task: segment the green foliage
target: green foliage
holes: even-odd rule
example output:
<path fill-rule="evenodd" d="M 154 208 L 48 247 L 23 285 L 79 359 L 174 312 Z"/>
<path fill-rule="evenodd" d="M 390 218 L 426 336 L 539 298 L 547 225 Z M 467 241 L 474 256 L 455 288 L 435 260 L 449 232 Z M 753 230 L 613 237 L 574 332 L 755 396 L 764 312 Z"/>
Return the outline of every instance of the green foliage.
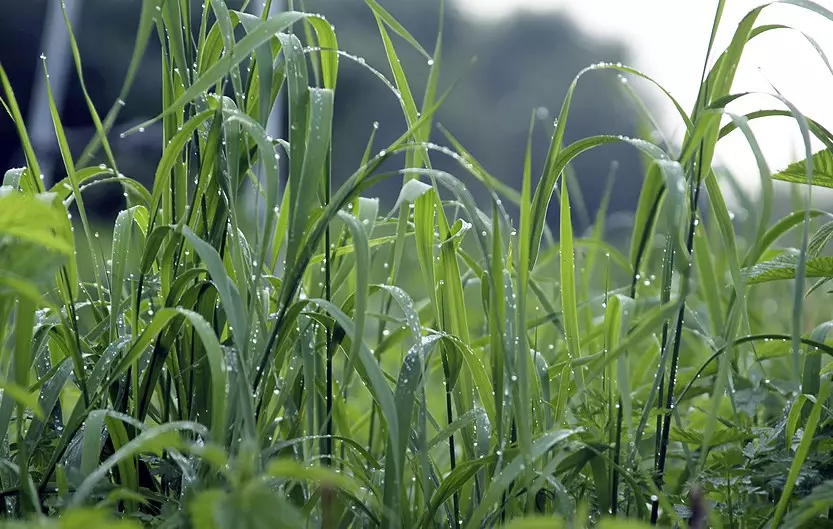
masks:
<path fill-rule="evenodd" d="M 95 118 L 100 134 L 84 156 L 103 148 L 109 163 L 89 168 L 72 157 L 53 100 L 52 115 L 67 177 L 46 191 L 8 80 L 3 73 L 3 98 L 27 156 L 27 168 L 7 172 L 0 193 L 0 433 L 0 510 L 8 527 L 454 527 L 594 527 L 626 529 L 658 525 L 800 526 L 830 524 L 831 368 L 826 284 L 833 270 L 827 251 L 833 225 L 810 201 L 781 219 L 771 220 L 772 178 L 824 186 L 830 167 L 829 150 L 771 176 L 745 116 L 730 116 L 751 143 L 763 184 L 761 212 L 734 219 L 711 164 L 723 112 L 745 44 L 772 26 L 754 27 L 760 8 L 749 13 L 703 80 L 697 104 L 689 115 L 675 103 L 688 132 L 677 156 L 641 138 L 596 136 L 563 145 L 572 94 L 600 69 L 651 79 L 621 64 L 600 63 L 579 72 L 568 93 L 540 177 L 532 178 L 532 124 L 520 191 L 509 193 L 445 130 L 451 149 L 431 142 L 434 115 L 453 90 L 439 94 L 442 37 L 431 54 L 379 2 L 368 0 L 392 74 L 384 84 L 400 99 L 407 130 L 378 152 L 370 139 L 359 166 L 339 187 L 334 185 L 332 124 L 340 55 L 334 29 L 322 16 L 291 12 L 259 18 L 216 1 L 205 3 L 199 31 L 191 32 L 186 2 L 144 1 L 137 48 L 139 58 L 155 25 L 162 49 L 164 105 L 155 118 L 130 132 L 161 122 L 165 147 L 151 190 L 121 175 L 106 139 L 113 118 Z M 572 185 L 572 160 L 587 150 L 615 142 L 646 154 L 645 180 L 626 252 L 607 241 L 604 207 L 587 235 L 573 230 L 573 212 L 584 206 Z M 129 203 L 102 238 L 85 215 L 83 189 L 102 183 L 121 186 Z M 421 105 L 398 55 L 404 45 L 431 59 Z M 288 94 L 288 138 L 272 138 L 264 128 L 279 92 Z M 402 183 L 394 211 L 383 217 L 372 186 L 398 175 Z M 553 199 L 560 205 L 559 241 L 553 241 L 545 220 Z M 462 178 L 482 186 L 491 200 L 479 203 Z M 803 131 L 826 135 L 787 104 Z M 432 161 L 445 158 L 458 162 L 459 172 L 440 171 Z M 794 2 L 831 20 L 833 14 L 812 2 Z M 514 218 L 498 195 L 517 203 L 519 216 Z M 290 155 L 285 179 L 281 174 L 280 152 Z M 382 172 L 382 164 L 400 163 L 398 172 Z M 84 74 L 72 37 L 76 69 Z M 805 291 L 805 278 L 820 279 Z"/>
<path fill-rule="evenodd" d="M 833 187 L 833 150 L 827 149 L 815 153 L 812 157 L 811 165 L 807 160 L 802 160 L 792 163 L 785 169 L 773 175 L 775 179 L 793 183 L 808 184 L 809 182 L 807 176 L 808 167 L 812 166 L 812 184 L 815 185 L 829 188 Z"/>

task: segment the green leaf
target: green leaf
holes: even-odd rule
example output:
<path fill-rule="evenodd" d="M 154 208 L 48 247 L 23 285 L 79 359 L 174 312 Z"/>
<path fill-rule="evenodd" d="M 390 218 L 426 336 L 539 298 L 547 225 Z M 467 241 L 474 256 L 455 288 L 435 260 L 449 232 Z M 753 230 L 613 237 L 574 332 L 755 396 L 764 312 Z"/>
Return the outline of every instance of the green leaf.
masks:
<path fill-rule="evenodd" d="M 509 485 L 525 470 L 527 464 L 531 464 L 540 458 L 557 444 L 571 437 L 576 432 L 573 430 L 553 430 L 541 436 L 532 443 L 532 450 L 529 455 L 521 454 L 517 456 L 495 476 L 484 496 L 482 501 L 477 507 L 471 517 L 466 521 L 465 529 L 472 529 L 479 527 L 487 513 L 500 498 Z"/>
<path fill-rule="evenodd" d="M 308 97 L 309 105 L 309 116 L 308 129 L 305 140 L 299 137 L 296 141 L 307 141 L 299 173 L 290 175 L 290 201 L 291 215 L 289 223 L 287 266 L 295 266 L 299 251 L 305 235 L 308 221 L 317 198 L 316 193 L 330 148 L 334 98 L 334 91 L 327 89 L 310 88 Z M 296 153 L 294 148 L 291 153 L 291 161 L 294 165 Z"/>
<path fill-rule="evenodd" d="M 800 254 L 797 249 L 787 249 L 775 258 L 741 270 L 745 282 L 752 284 L 795 278 Z M 833 257 L 809 257 L 806 262 L 805 278 L 820 278 L 833 277 Z"/>
<path fill-rule="evenodd" d="M 806 496 L 797 501 L 794 506 L 784 520 L 784 526 L 789 527 L 809 527 L 816 517 L 826 513 L 833 505 L 833 480 L 829 480 L 818 485 Z"/>
<path fill-rule="evenodd" d="M 829 188 L 833 188 L 833 150 L 829 149 L 825 149 L 814 154 L 812 158 L 812 185 Z M 789 165 L 787 168 L 773 175 L 773 179 L 794 183 L 807 184 L 807 160 L 803 159 Z"/>
<path fill-rule="evenodd" d="M 833 236 L 833 222 L 828 222 L 820 227 L 813 235 L 808 244 L 807 252 L 808 256 L 814 257 L 820 255 Z"/>
<path fill-rule="evenodd" d="M 71 506 L 77 506 L 83 503 L 92 492 L 97 483 L 106 477 L 114 467 L 120 463 L 141 453 L 160 453 L 165 450 L 181 448 L 184 444 L 178 432 L 183 431 L 188 431 L 201 436 L 208 436 L 208 431 L 201 425 L 196 423 L 183 421 L 167 423 L 157 426 L 142 433 L 122 446 L 83 481 L 76 490 L 70 503 Z"/>
<path fill-rule="evenodd" d="M 11 381 L 0 381 L 0 389 L 3 395 L 7 395 L 19 405 L 26 409 L 31 409 L 36 417 L 41 420 L 45 420 L 45 415 L 43 410 L 39 403 L 38 393 L 29 391 L 26 387 L 17 384 Z"/>
<path fill-rule="evenodd" d="M 173 113 L 206 92 L 214 85 L 225 77 L 232 68 L 238 65 L 261 45 L 306 16 L 302 13 L 288 11 L 281 13 L 262 22 L 257 28 L 250 31 L 235 44 L 233 52 L 224 55 L 205 70 L 188 88 L 185 92 L 181 95 L 162 112 L 154 118 L 136 126 L 131 131 L 137 131 L 148 126 L 162 118 Z M 316 29 L 323 28 L 323 24 L 313 24 Z M 331 28 L 327 22 L 326 29 Z"/>
<path fill-rule="evenodd" d="M 430 60 L 432 57 L 407 30 L 404 26 L 403 26 L 388 12 L 375 0 L 364 0 L 378 18 L 382 20 L 386 25 L 403 38 L 426 58 Z"/>
<path fill-rule="evenodd" d="M 771 527 L 778 527 L 791 500 L 801 470 L 809 454 L 819 422 L 822 409 L 830 393 L 831 387 L 830 381 L 825 381 L 813 405 L 805 426 L 803 435 L 794 456 L 785 484 L 784 489 L 778 502 L 772 520 Z"/>
<path fill-rule="evenodd" d="M 74 249 L 74 243 L 68 230 L 63 230 L 63 224 L 68 214 L 63 207 L 56 206 L 49 194 L 44 194 L 35 196 L 14 192 L 8 187 L 0 189 L 0 236 L 10 236 L 22 241 L 26 241 L 37 244 L 45 249 L 54 251 L 67 256 L 73 255 Z"/>

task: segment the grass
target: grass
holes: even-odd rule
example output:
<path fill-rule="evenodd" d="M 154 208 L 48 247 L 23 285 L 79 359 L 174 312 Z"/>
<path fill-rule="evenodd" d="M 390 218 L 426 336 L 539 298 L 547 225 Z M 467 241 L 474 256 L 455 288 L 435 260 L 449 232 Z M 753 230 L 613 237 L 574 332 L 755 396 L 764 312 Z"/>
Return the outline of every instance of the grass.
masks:
<path fill-rule="evenodd" d="M 121 104 L 102 114 L 87 100 L 98 135 L 79 158 L 70 153 L 54 103 L 52 117 L 67 176 L 47 191 L 9 82 L 0 68 L 4 106 L 17 128 L 27 167 L 5 173 L 0 201 L 0 351 L 3 397 L 0 403 L 0 513 L 9 527 L 452 527 L 640 527 L 644 526 L 825 527 L 833 517 L 830 382 L 826 284 L 833 275 L 833 259 L 824 253 L 833 233 L 831 214 L 813 208 L 812 186 L 833 187 L 833 135 L 780 97 L 786 109 L 730 114 L 732 78 L 748 40 L 780 26 L 755 26 L 760 7 L 743 18 L 726 50 L 709 50 L 696 105 L 688 113 L 644 73 L 619 64 L 593 64 L 578 74 L 564 100 L 541 175 L 534 176 L 528 149 L 521 191 L 509 189 L 483 170 L 445 128 L 434 133 L 433 115 L 449 92 L 439 92 L 443 33 L 428 52 L 377 2 L 369 0 L 389 62 L 391 80 L 364 64 L 398 96 L 407 125 L 398 140 L 380 148 L 371 129 L 363 161 L 339 188 L 332 186 L 331 127 L 339 61 L 365 62 L 340 50 L 330 21 L 293 11 L 264 18 L 229 10 L 221 0 L 206 2 L 200 28 L 189 27 L 188 2 L 144 0 L 136 47 L 120 99 L 128 97 L 136 66 L 155 29 L 162 45 L 164 107 L 156 117 L 127 134 L 161 121 L 164 148 L 151 190 L 120 173 L 108 141 Z M 612 73 L 645 80 L 674 102 L 688 133 L 680 146 L 660 146 L 638 138 L 598 136 L 563 145 L 572 95 L 578 85 Z M 570 161 L 588 150 L 621 141 L 645 155 L 645 176 L 629 242 L 617 246 L 606 240 L 604 206 L 587 235 L 572 231 L 571 209 L 580 206 L 568 183 Z M 731 132 L 744 134 L 759 165 L 761 194 L 740 194 L 748 218 L 733 218 L 712 165 L 715 145 Z M 755 119 L 792 116 L 807 145 L 805 159 L 773 175 L 748 124 Z M 121 185 L 128 203 L 103 238 L 88 221 L 82 191 L 96 185 Z M 412 46 L 426 57 L 430 74 L 420 103 L 396 55 L 401 46 Z M 775 179 L 802 186 L 804 202 L 784 218 L 772 219 Z M 281 90 L 288 98 L 288 137 L 274 139 L 265 133 L 268 114 Z M 390 177 L 403 180 L 399 200 L 390 215 L 380 211 L 372 185 Z M 457 175 L 431 168 L 438 156 L 460 161 Z M 491 203 L 476 204 L 466 184 L 487 187 Z M 546 224 L 553 200 L 560 212 L 557 241 Z M 833 13 L 816 3 L 796 1 L 801 7 L 833 22 Z M 814 155 L 808 146 L 811 133 L 827 147 Z M 75 66 L 81 78 L 81 60 L 70 31 Z M 387 159 L 395 159 L 400 171 L 379 171 Z M 724 1 L 719 1 L 713 28 L 719 27 Z M 107 162 L 89 165 L 98 152 Z"/>

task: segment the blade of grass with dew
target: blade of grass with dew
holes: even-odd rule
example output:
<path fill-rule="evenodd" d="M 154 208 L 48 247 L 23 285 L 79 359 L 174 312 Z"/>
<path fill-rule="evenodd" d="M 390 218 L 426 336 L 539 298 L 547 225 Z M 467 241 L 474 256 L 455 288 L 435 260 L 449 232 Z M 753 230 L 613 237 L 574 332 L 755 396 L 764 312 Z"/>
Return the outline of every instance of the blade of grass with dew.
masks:
<path fill-rule="evenodd" d="M 238 291 L 226 272 L 221 259 L 214 248 L 194 234 L 186 225 L 182 230 L 182 234 L 189 242 L 204 262 L 217 288 L 232 331 L 232 335 L 238 351 L 242 352 L 244 348 L 242 341 L 246 339 L 247 333 L 247 315 Z"/>
<path fill-rule="evenodd" d="M 80 484 L 73 495 L 71 501 L 71 505 L 76 506 L 82 504 L 92 492 L 95 486 L 99 482 L 115 467 L 128 458 L 132 458 L 141 453 L 148 452 L 154 453 L 166 449 L 181 447 L 184 443 L 178 433 L 180 431 L 190 431 L 196 434 L 205 436 L 209 433 L 203 426 L 192 422 L 179 421 L 163 424 L 148 430 L 123 445 Z M 120 422 L 109 420 L 108 426 L 121 424 Z"/>
<path fill-rule="evenodd" d="M 190 25 L 190 21 L 183 20 L 188 13 L 183 13 L 184 3 L 172 1 L 167 1 L 162 4 L 161 14 L 166 32 L 168 51 L 172 56 L 170 71 L 177 74 L 182 83 L 186 88 L 190 84 L 191 70 L 191 63 L 186 57 L 184 30 L 186 25 Z M 217 24 L 223 33 L 225 33 L 228 16 L 224 0 L 212 0 L 211 5 L 214 11 Z"/>
<path fill-rule="evenodd" d="M 111 343 L 119 337 L 119 319 L 123 314 L 119 309 L 122 303 L 123 286 L 126 282 L 128 272 L 127 268 L 128 262 L 128 255 L 131 245 L 134 220 L 136 212 L 140 206 L 135 206 L 119 213 L 115 221 L 111 259 L 112 263 L 110 277 L 110 339 Z"/>
<path fill-rule="evenodd" d="M 375 0 L 365 0 L 365 2 L 371 9 L 376 17 L 383 22 L 395 32 L 409 43 L 427 59 L 431 59 L 432 57 L 407 30 L 404 26 L 403 26 L 387 11 Z"/>
<path fill-rule="evenodd" d="M 407 76 L 403 70 L 395 48 L 385 28 L 385 22 L 412 44 L 419 45 L 401 25 L 374 0 L 366 0 L 374 15 L 389 65 L 393 74 L 397 89 L 393 92 L 401 104 L 407 126 L 411 128 L 419 117 L 414 99 L 409 86 Z M 391 250 L 391 254 L 393 262 L 390 271 L 389 281 L 394 282 L 400 272 L 409 212 L 404 204 L 400 204 L 399 211 L 399 221 L 397 229 L 397 238 Z M 425 105 L 433 101 L 438 74 L 438 65 L 432 65 L 429 74 L 425 97 Z M 427 152 L 419 162 L 415 152 L 409 150 L 406 154 L 405 168 L 419 168 L 423 166 L 429 166 Z M 430 121 L 426 121 L 420 128 L 414 128 L 414 139 L 419 142 L 422 137 L 426 140 L 430 132 Z M 441 46 L 442 27 L 440 27 L 437 43 L 437 54 Z M 403 187 L 412 176 L 405 173 Z M 440 20 L 441 25 L 443 14 L 441 5 Z"/>
<path fill-rule="evenodd" d="M 526 465 L 539 459 L 556 445 L 576 433 L 572 430 L 554 430 L 544 434 L 534 441 L 531 454 L 527 455 L 522 454 L 515 457 L 510 464 L 505 467 L 500 475 L 493 480 L 482 501 L 477 507 L 465 525 L 465 529 L 472 529 L 478 526 L 506 488 L 513 481 L 525 470 Z"/>
<path fill-rule="evenodd" d="M 458 220 L 453 226 L 448 226 L 444 210 L 439 202 L 439 195 L 436 190 L 425 195 L 436 200 L 437 221 L 439 236 L 439 260 L 437 266 L 437 292 L 439 320 L 440 329 L 457 337 L 464 344 L 470 344 L 468 316 L 457 258 L 457 250 L 463 237 L 471 226 Z M 463 363 L 457 350 L 444 347 L 441 352 L 447 393 L 447 423 L 453 422 L 451 400 L 452 394 L 456 405 L 457 416 L 473 408 L 473 399 L 471 371 L 461 369 Z M 471 442 L 471 432 L 465 429 L 461 432 L 463 453 L 468 457 L 472 457 Z M 448 451 L 456 450 L 452 441 Z M 455 516 L 459 519 L 459 512 L 455 512 Z M 452 468 L 454 465 L 454 456 L 452 456 Z M 463 498 L 468 498 L 468 493 Z"/>
<path fill-rule="evenodd" d="M 535 119 L 534 113 L 530 121 L 522 175 L 522 189 L 520 199 L 520 218 L 518 268 L 518 286 L 516 319 L 517 323 L 517 335 L 507 333 L 507 338 L 511 339 L 516 337 L 519 341 L 517 354 L 525 358 L 517 363 L 522 378 L 520 384 L 524 386 L 528 385 L 529 370 L 526 362 L 528 349 L 526 328 L 528 289 L 529 279 L 531 270 L 530 261 L 531 250 L 530 246 L 531 198 L 531 185 L 532 143 Z M 522 451 L 528 458 L 531 454 L 531 430 L 529 422 L 523 418 L 521 426 L 522 434 L 520 441 Z M 518 396 L 520 404 L 525 406 L 528 401 L 528 393 L 522 390 Z M 499 277 L 495 270 L 493 282 L 497 286 Z M 504 347 L 512 347 L 513 343 L 504 341 Z M 527 415 L 521 412 L 521 416 Z M 500 438 L 501 444 L 504 438 Z"/>
<path fill-rule="evenodd" d="M 573 247 L 572 221 L 568 185 L 562 175 L 561 188 L 560 213 L 560 280 L 561 310 L 564 321 L 565 335 L 567 350 L 567 365 L 575 378 L 578 385 L 578 391 L 586 398 L 584 378 L 584 373 L 581 369 L 576 374 L 572 366 L 573 360 L 578 360 L 582 357 L 580 332 L 579 331 L 575 281 L 575 257 Z"/>
<path fill-rule="evenodd" d="M 434 347 L 438 340 L 419 341 L 408 352 L 400 370 L 396 388 L 395 396 L 400 424 L 407 426 L 400 429 L 397 445 L 388 444 L 386 452 L 387 457 L 397 454 L 393 459 L 402 466 L 395 467 L 385 464 L 384 491 L 383 504 L 394 513 L 401 512 L 399 521 L 390 520 L 388 527 L 411 527 L 412 522 L 407 515 L 408 510 L 402 508 L 402 496 L 401 485 L 404 479 L 404 466 L 407 456 L 406 452 L 410 430 L 411 418 L 414 407 L 417 389 L 424 386 L 423 375 L 424 367 L 423 363 L 429 349 Z"/>
<path fill-rule="evenodd" d="M 619 64 L 607 63 L 599 63 L 590 66 L 580 71 L 573 80 L 568 90 L 556 123 L 555 129 L 544 166 L 544 172 L 537 186 L 532 200 L 531 243 L 530 266 L 534 266 L 537 260 L 541 238 L 544 230 L 544 222 L 548 205 L 552 194 L 555 189 L 556 181 L 564 167 L 555 164 L 562 155 L 564 133 L 574 91 L 580 78 L 587 72 L 604 69 L 615 69 L 641 77 L 656 85 L 669 97 L 688 126 L 689 122 L 686 114 L 670 94 L 651 78 L 634 69 Z"/>
<path fill-rule="evenodd" d="M 72 154 L 68 144 L 60 117 L 52 92 L 51 85 L 46 67 L 45 59 L 43 65 L 50 111 L 57 141 L 72 193 L 76 203 L 85 233 L 88 245 L 92 248 L 92 233 L 80 189 L 80 180 L 77 180 L 73 165 Z M 98 289 L 102 290 L 101 282 L 103 265 L 103 257 L 97 252 L 93 252 L 93 266 Z M 75 281 L 71 281 L 69 288 L 69 295 L 72 300 L 78 295 Z M 70 259 L 70 267 L 74 266 L 76 260 Z M 70 274 L 71 278 L 75 276 L 74 272 Z"/>
<path fill-rule="evenodd" d="M 254 49 L 256 65 L 256 70 L 252 77 L 256 77 L 257 83 L 256 91 L 250 90 L 247 99 L 247 106 L 250 110 L 252 104 L 257 103 L 257 117 L 253 116 L 262 127 L 266 128 L 273 102 L 271 95 L 274 82 L 273 77 L 273 47 L 267 42 Z M 257 22 L 261 20 L 254 16 L 243 13 L 239 13 L 241 23 L 248 33 L 256 27 Z M 257 95 L 256 101 L 252 95 Z"/>
<path fill-rule="evenodd" d="M 507 400 L 505 390 L 507 368 L 514 363 L 514 356 L 513 348 L 515 335 L 513 322 L 508 319 L 506 314 L 509 297 L 507 289 L 512 290 L 511 282 L 507 283 L 504 272 L 505 266 L 503 259 L 504 252 L 499 227 L 495 227 L 492 234 L 493 245 L 491 253 L 491 269 L 488 273 L 484 271 L 482 280 L 484 288 L 488 288 L 489 328 L 491 375 L 494 391 L 494 405 L 495 413 L 493 427 L 497 431 L 498 446 L 502 446 L 506 442 L 507 434 L 507 426 L 505 422 L 504 402 Z"/>
<path fill-rule="evenodd" d="M 288 228 L 286 261 L 288 267 L 293 266 L 307 216 L 315 195 L 310 193 L 306 195 L 301 194 L 302 178 L 306 156 L 306 143 L 308 111 L 311 91 L 308 87 L 306 63 L 297 36 L 280 36 L 286 63 L 288 99 L 290 158 L 290 170 L 288 180 L 288 192 L 290 196 L 290 216 Z M 320 167 L 309 166 L 308 171 L 309 176 L 317 177 Z M 308 183 L 308 187 L 314 184 L 317 179 L 313 182 Z M 322 149 L 317 158 L 324 154 Z"/>
<path fill-rule="evenodd" d="M 830 394 L 831 386 L 830 381 L 825 380 L 815 401 L 806 422 L 803 435 L 798 447 L 795 452 L 792 464 L 791 464 L 785 485 L 772 517 L 772 527 L 778 527 L 785 513 L 789 503 L 803 464 L 807 457 L 815 437 L 815 433 L 819 423 L 822 406 Z"/>
<path fill-rule="evenodd" d="M 290 11 L 281 13 L 263 22 L 259 26 L 237 42 L 233 54 L 225 55 L 206 69 L 188 88 L 177 100 L 172 103 L 159 115 L 131 129 L 128 133 L 132 133 L 140 128 L 145 128 L 165 116 L 177 111 L 190 102 L 197 98 L 224 77 L 229 70 L 244 60 L 259 46 L 304 17 L 304 14 Z M 332 34 L 331 27 L 327 24 L 313 24 L 316 29 L 321 29 L 323 34 L 319 34 L 319 41 L 333 42 L 335 38 Z M 330 75 L 334 78 L 335 72 L 325 67 L 323 75 L 326 83 Z M 283 43 L 285 53 L 287 48 L 286 43 Z"/>
<path fill-rule="evenodd" d="M 722 296 L 720 291 L 723 286 L 719 285 L 714 273 L 713 252 L 702 225 L 695 229 L 693 252 L 696 270 L 707 308 L 709 331 L 712 335 L 716 335 L 720 332 L 719 323 L 724 314 Z"/>

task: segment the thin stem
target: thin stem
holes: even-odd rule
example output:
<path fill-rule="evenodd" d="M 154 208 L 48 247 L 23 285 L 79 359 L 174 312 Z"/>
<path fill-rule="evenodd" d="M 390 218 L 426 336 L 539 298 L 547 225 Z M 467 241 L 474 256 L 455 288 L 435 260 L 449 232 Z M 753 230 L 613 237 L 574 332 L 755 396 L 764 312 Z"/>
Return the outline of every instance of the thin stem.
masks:
<path fill-rule="evenodd" d="M 330 465 L 332 457 L 332 447 L 333 425 L 332 417 L 333 399 L 333 350 L 332 343 L 333 337 L 332 328 L 329 327 L 325 329 L 326 335 L 326 417 L 325 457 L 325 464 Z M 325 252 L 325 300 L 331 301 L 331 263 L 329 247 L 330 241 L 330 230 L 325 231 L 325 246 L 327 249 Z"/>
<path fill-rule="evenodd" d="M 667 391 L 660 445 L 660 450 L 656 473 L 657 486 L 661 491 L 664 481 L 664 475 L 672 415 L 671 411 L 674 405 L 674 390 L 677 372 L 683 325 L 690 273 L 692 264 L 686 271 L 683 278 L 679 313 L 677 319 Z M 700 173 L 698 169 L 696 180 L 693 184 L 694 190 L 690 205 L 690 216 L 686 246 L 689 255 L 692 254 L 695 229 L 697 224 L 697 208 L 701 186 Z M 658 518 L 659 504 L 658 500 L 653 500 L 652 504 L 651 523 L 655 525 Z M 702 159 L 703 147 L 701 143 L 699 159 Z"/>
<path fill-rule="evenodd" d="M 446 352 L 443 349 L 442 356 L 443 369 L 446 383 L 446 404 L 447 424 L 450 425 L 453 421 L 452 394 L 450 372 L 450 368 Z M 454 514 L 452 522 L 452 528 L 457 529 L 460 520 L 459 499 L 459 491 L 455 491 L 453 495 L 453 506 Z M 449 438 L 449 452 L 450 468 L 453 473 L 456 466 L 456 452 L 454 436 L 452 433 Z"/>
<path fill-rule="evenodd" d="M 659 383 L 656 400 L 657 413 L 656 424 L 656 437 L 654 455 L 654 482 L 659 488 L 659 479 L 657 473 L 660 450 L 662 426 L 662 403 L 664 399 L 665 381 L 665 376 L 664 361 L 661 360 L 661 368 Z M 672 244 L 669 237 L 666 242 L 665 251 L 668 257 L 665 262 L 663 272 L 661 302 L 664 304 L 670 302 L 671 284 L 673 276 L 674 256 Z M 665 321 L 662 328 L 661 349 L 661 358 L 665 359 L 668 345 L 669 322 Z"/>
<path fill-rule="evenodd" d="M 326 337 L 326 431 L 324 451 L 325 455 L 324 460 L 326 466 L 331 466 L 333 458 L 333 360 L 334 353 L 333 349 L 333 327 L 328 325 L 325 329 Z M 325 279 L 324 277 L 325 298 L 329 303 L 332 299 L 331 250 L 330 246 L 331 234 L 331 226 L 328 225 L 324 233 Z M 331 491 L 326 491 L 322 494 L 323 516 L 323 527 L 328 528 L 335 526 L 334 511 L 333 507 L 334 497 Z M 324 177 L 324 207 L 329 205 L 331 197 L 331 153 L 327 153 L 327 171 Z M 361 340 L 361 336 L 353 339 Z"/>
<path fill-rule="evenodd" d="M 620 456 L 621 442 L 621 421 L 617 420 L 617 427 L 614 460 L 618 463 L 613 468 L 611 484 L 611 513 L 615 514 L 618 510 L 619 469 L 618 464 Z M 635 300 L 639 270 L 646 253 L 652 229 L 645 229 L 641 235 L 633 270 L 632 282 L 630 289 L 630 297 Z M 649 216 L 652 225 L 655 220 L 658 213 L 661 200 L 664 189 L 658 195 L 654 201 Z M 620 396 L 620 410 L 619 415 L 621 415 L 622 405 Z"/>

